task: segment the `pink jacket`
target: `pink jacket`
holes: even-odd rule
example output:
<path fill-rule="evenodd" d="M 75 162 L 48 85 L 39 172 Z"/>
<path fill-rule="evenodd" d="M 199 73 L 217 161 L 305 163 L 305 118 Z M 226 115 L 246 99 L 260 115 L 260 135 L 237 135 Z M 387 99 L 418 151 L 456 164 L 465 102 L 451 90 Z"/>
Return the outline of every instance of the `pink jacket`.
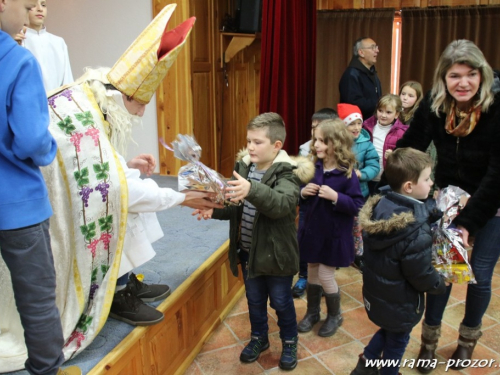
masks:
<path fill-rule="evenodd" d="M 383 148 L 383 152 L 382 156 L 383 160 L 383 167 L 385 168 L 386 161 L 385 157 L 383 157 L 388 149 L 393 150 L 396 148 L 396 143 L 403 135 L 410 126 L 404 124 L 397 118 L 396 121 L 393 125 L 386 137 Z M 372 116 L 363 122 L 363 128 L 369 132 L 370 136 L 370 139 L 373 143 L 373 130 L 377 122 L 376 116 Z"/>

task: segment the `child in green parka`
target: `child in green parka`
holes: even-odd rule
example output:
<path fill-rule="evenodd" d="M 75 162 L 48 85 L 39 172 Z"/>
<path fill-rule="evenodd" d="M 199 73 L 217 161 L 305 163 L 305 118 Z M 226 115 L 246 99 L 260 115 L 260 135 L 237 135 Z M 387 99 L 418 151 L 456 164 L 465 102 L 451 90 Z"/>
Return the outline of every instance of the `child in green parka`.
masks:
<path fill-rule="evenodd" d="M 280 368 L 290 370 L 297 366 L 297 344 L 298 340 L 296 314 L 291 289 L 293 277 L 299 270 L 299 257 L 295 219 L 300 185 L 308 182 L 314 176 L 314 166 L 309 159 L 302 157 L 292 158 L 282 149 L 286 134 L 285 125 L 281 116 L 275 113 L 264 113 L 251 120 L 247 126 L 247 149 L 239 154 L 226 197 L 233 202 L 242 202 L 240 206 L 231 206 L 221 209 L 203 211 L 197 210 L 192 213 L 199 218 L 230 220 L 230 241 L 229 258 L 233 275 L 238 276 L 237 264 L 240 263 L 244 279 L 251 326 L 251 340 L 240 354 L 240 361 L 247 363 L 256 361 L 261 352 L 269 348 L 267 313 L 267 302 L 269 297 L 270 304 L 276 311 L 282 344 L 282 351 L 279 364 Z"/>

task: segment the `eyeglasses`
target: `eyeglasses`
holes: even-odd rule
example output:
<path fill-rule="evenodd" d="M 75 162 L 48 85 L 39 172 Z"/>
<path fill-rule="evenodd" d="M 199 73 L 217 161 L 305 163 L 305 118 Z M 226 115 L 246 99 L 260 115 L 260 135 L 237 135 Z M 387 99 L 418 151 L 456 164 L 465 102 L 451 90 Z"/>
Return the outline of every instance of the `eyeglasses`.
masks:
<path fill-rule="evenodd" d="M 374 51 L 379 49 L 379 46 L 377 45 L 372 45 L 368 47 L 361 47 L 361 49 L 370 49 Z"/>

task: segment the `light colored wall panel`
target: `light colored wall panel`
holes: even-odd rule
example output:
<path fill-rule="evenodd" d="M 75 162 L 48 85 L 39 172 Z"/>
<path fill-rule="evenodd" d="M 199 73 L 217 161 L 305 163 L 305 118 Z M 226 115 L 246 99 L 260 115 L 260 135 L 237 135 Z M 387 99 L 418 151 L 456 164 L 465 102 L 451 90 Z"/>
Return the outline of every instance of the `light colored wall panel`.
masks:
<path fill-rule="evenodd" d="M 149 23 L 152 19 L 152 4 L 150 0 L 51 0 L 47 2 L 48 11 L 47 22 L 47 30 L 64 38 L 68 47 L 73 74 L 76 80 L 83 72 L 83 68 L 89 66 L 106 66 L 111 67 L 121 55 Z M 156 121 L 156 99 L 154 96 L 143 118 L 143 127 L 133 129 L 133 136 L 138 145 L 131 144 L 127 153 L 129 158 L 141 153 L 152 153 L 158 161 L 159 154 Z"/>

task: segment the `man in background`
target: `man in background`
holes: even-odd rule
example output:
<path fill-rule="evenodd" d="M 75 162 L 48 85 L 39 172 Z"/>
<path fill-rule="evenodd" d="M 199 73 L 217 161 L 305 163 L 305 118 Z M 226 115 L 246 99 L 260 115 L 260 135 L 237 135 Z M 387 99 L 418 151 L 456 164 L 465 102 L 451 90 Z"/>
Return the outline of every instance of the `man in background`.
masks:
<path fill-rule="evenodd" d="M 366 119 L 373 116 L 378 101 L 381 96 L 381 85 L 375 67 L 379 50 L 378 46 L 373 39 L 366 37 L 361 37 L 353 44 L 353 56 L 349 65 L 343 74 L 339 83 L 340 99 L 340 103 L 347 103 L 358 106 L 361 110 L 363 118 Z"/>

